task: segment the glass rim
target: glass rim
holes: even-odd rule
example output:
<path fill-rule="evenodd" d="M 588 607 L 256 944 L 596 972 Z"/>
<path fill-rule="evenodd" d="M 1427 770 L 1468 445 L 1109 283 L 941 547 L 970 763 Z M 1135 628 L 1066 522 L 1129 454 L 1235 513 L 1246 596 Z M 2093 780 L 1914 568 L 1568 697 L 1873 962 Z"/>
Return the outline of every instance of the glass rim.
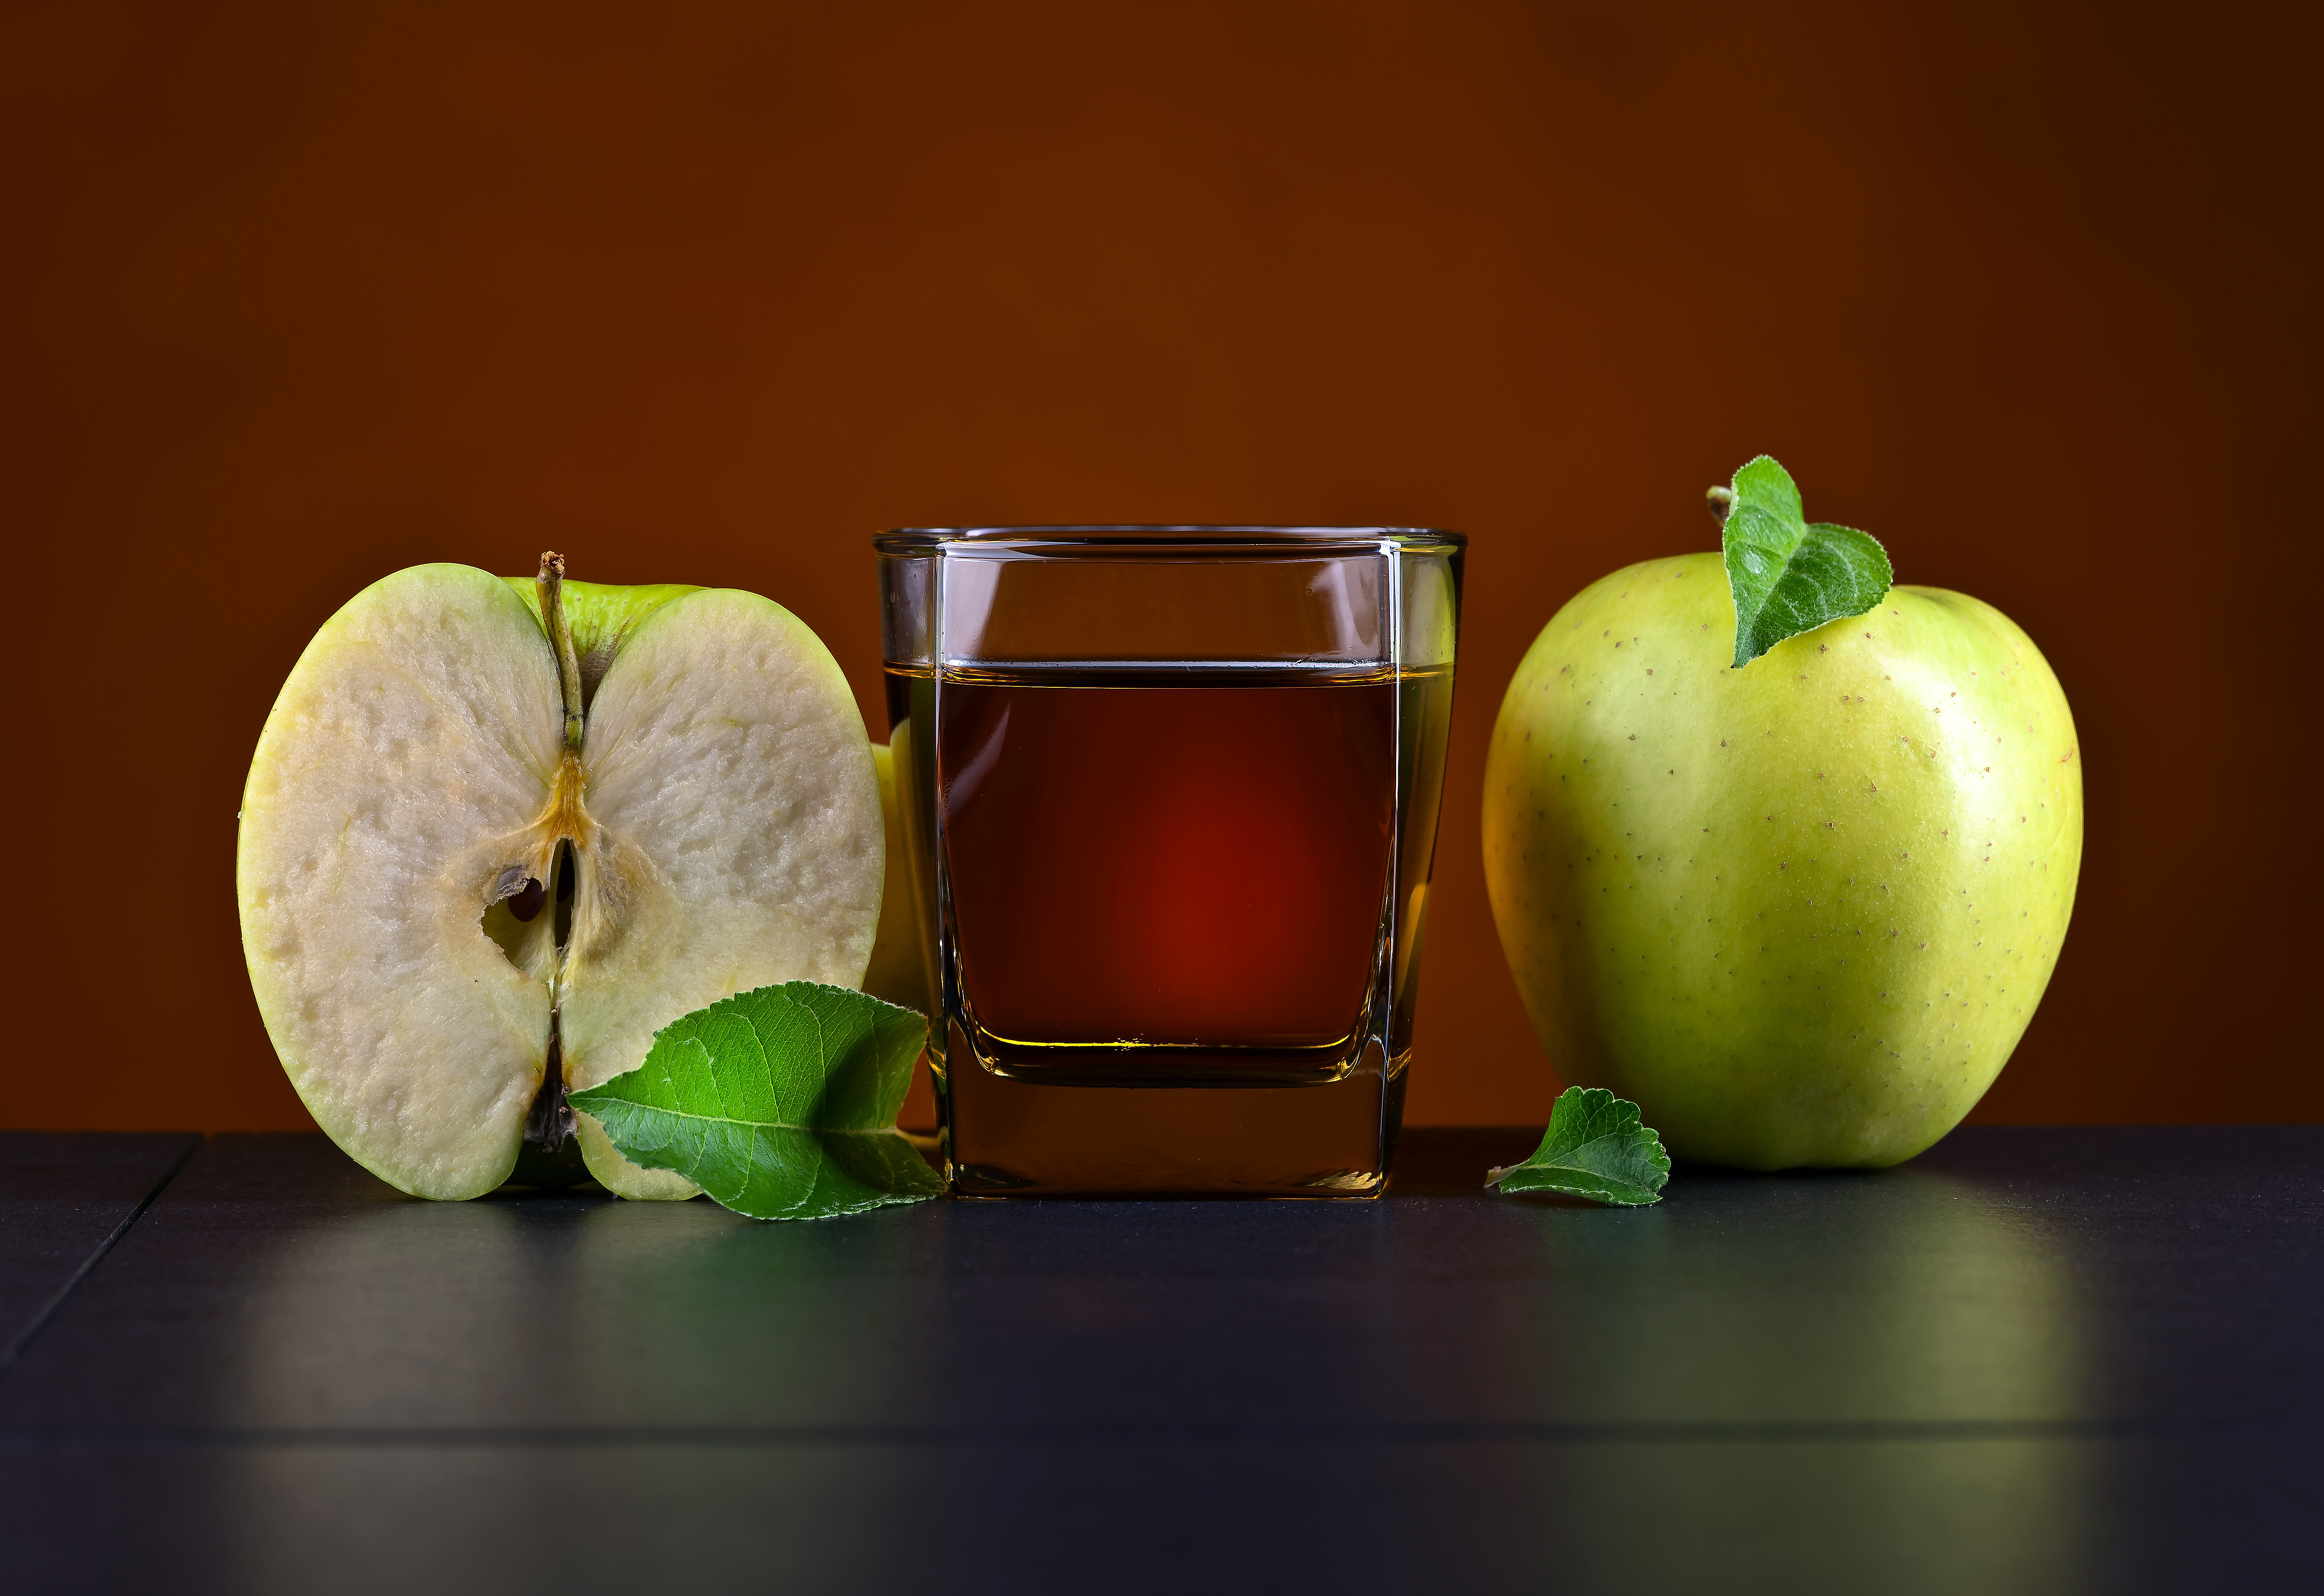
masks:
<path fill-rule="evenodd" d="M 949 550 L 1065 554 L 1084 549 L 1095 553 L 1143 549 L 1172 554 L 1225 552 L 1341 553 L 1379 552 L 1384 544 L 1416 551 L 1456 551 L 1466 548 L 1466 535 L 1444 529 L 1388 526 L 1321 526 L 1176 523 L 1092 523 L 890 529 L 873 535 L 874 550 L 881 554 L 922 554 Z"/>

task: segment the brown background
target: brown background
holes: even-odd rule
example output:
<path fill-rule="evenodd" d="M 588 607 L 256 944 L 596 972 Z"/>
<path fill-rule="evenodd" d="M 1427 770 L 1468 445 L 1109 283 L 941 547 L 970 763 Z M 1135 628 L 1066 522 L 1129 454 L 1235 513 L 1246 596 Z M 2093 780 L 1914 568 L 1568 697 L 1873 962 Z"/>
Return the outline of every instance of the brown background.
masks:
<path fill-rule="evenodd" d="M 1540 1121 L 1554 1089 L 1500 959 L 1484 899 L 1476 825 L 1484 733 L 1526 642 L 1579 585 L 1628 560 L 1714 544 L 1700 491 L 1763 449 L 1796 472 L 1812 514 L 1877 532 L 1905 579 L 1974 591 L 2025 624 L 2067 686 L 2084 743 L 2090 818 L 2079 913 L 2047 1004 L 1978 1117 L 2012 1121 L 2324 1118 L 2314 1023 L 2318 273 L 2313 7 L 1963 5 L 1817 6 L 1271 4 L 478 5 L 19 6 L 5 25 L 0 518 L 11 542 L 8 1029 L 0 1124 L 68 1127 L 279 1127 L 306 1123 L 257 1023 L 234 928 L 231 859 L 240 779 L 275 687 L 316 626 L 363 584 L 405 563 L 451 558 L 517 572 L 554 545 L 588 578 L 740 585 L 777 596 L 827 639 L 879 727 L 870 531 L 887 524 L 1129 520 L 1431 523 L 1473 535 L 1461 697 L 1410 1112 L 1420 1121 Z"/>

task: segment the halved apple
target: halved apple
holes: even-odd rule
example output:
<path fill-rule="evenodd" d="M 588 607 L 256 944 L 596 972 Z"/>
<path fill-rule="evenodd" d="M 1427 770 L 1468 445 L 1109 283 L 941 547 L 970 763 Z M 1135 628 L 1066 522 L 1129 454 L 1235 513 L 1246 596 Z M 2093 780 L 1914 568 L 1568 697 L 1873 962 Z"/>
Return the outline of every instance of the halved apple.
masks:
<path fill-rule="evenodd" d="M 264 1022 L 292 1084 L 324 1130 L 358 1162 L 404 1191 L 438 1199 L 473 1197 L 508 1181 L 523 1154 L 529 1179 L 578 1178 L 574 1145 L 588 1174 L 625 1197 L 686 1197 L 696 1189 L 680 1176 L 632 1165 L 563 1095 L 635 1067 L 660 1026 L 735 992 L 800 978 L 854 987 L 863 976 L 881 906 L 885 847 L 873 757 L 854 698 L 830 653 L 807 627 L 770 600 L 736 590 L 567 584 L 560 559 L 546 555 L 540 578 L 506 580 L 463 565 L 417 566 L 374 583 L 325 624 L 294 667 L 262 733 L 241 809 L 236 881 L 245 956 Z"/>

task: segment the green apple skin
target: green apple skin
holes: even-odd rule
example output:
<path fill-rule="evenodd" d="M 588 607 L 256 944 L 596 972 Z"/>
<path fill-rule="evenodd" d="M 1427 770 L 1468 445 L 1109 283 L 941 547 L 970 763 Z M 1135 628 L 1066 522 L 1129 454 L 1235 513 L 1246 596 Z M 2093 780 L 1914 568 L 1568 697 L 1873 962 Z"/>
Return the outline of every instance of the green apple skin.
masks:
<path fill-rule="evenodd" d="M 585 708 L 593 703 L 598 685 L 631 635 L 648 616 L 673 600 L 701 590 L 696 585 L 653 585 L 617 586 L 566 579 L 562 584 L 563 604 L 581 678 Z M 552 650 L 555 646 L 540 613 L 538 580 L 528 576 L 503 578 L 526 604 Z"/>
<path fill-rule="evenodd" d="M 1750 1168 L 1892 1166 L 1923 1150 L 1961 1121 L 2007 1061 L 2052 974 L 2071 910 L 2083 840 L 2079 746 L 2063 690 L 2026 634 L 1989 604 L 1947 590 L 1899 586 L 1872 612 L 1788 639 L 1740 669 L 1731 668 L 1735 617 L 1720 557 L 1701 554 L 1646 562 L 1610 574 L 1571 600 L 1536 639 L 1509 685 L 1489 745 L 1482 825 L 1489 890 L 1506 955 L 1535 1029 L 1562 1078 L 1633 1098 L 1678 1158 Z"/>
<path fill-rule="evenodd" d="M 894 750 L 890 744 L 872 745 L 882 806 L 887 865 L 879 921 L 862 990 L 880 1000 L 927 1015 L 936 1012 L 926 966 L 900 805 L 902 801 L 894 771 Z"/>

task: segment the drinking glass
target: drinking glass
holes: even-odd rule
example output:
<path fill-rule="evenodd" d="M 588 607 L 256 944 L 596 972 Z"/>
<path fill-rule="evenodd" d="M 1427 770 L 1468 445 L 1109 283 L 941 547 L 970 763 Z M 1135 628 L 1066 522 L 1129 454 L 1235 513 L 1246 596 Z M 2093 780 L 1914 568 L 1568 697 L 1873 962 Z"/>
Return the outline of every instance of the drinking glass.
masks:
<path fill-rule="evenodd" d="M 1385 1189 L 1400 1121 L 1452 700 L 1463 538 L 1408 529 L 1087 526 L 895 530 L 877 537 L 888 709 L 908 872 L 938 1013 L 930 1043 L 946 1176 L 957 1195 L 991 1197 L 1130 1192 L 1367 1198 Z"/>

